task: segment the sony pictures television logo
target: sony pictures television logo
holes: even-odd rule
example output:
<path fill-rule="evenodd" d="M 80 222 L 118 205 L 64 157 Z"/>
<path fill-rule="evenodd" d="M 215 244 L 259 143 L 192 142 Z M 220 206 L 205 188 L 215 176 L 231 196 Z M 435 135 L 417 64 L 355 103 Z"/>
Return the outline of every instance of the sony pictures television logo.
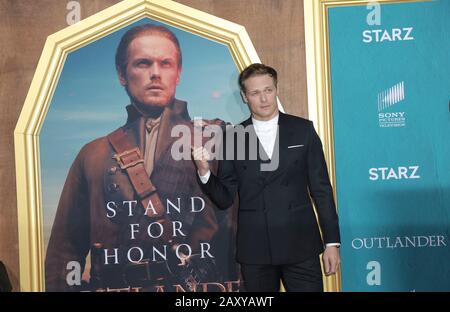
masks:
<path fill-rule="evenodd" d="M 380 128 L 395 127 L 404 127 L 406 124 L 406 113 L 403 111 L 399 111 L 395 109 L 397 105 L 405 100 L 405 86 L 404 81 L 402 81 L 383 91 L 378 93 L 377 101 L 378 109 L 378 123 Z"/>
<path fill-rule="evenodd" d="M 377 43 L 397 41 L 414 41 L 414 27 L 396 27 L 391 29 L 377 26 L 381 26 L 382 17 L 381 12 L 381 5 L 374 1 L 370 1 L 366 7 L 369 12 L 367 15 L 366 20 L 367 25 L 374 27 L 375 29 L 362 30 L 362 41 L 365 43 Z M 404 127 L 406 124 L 406 115 L 404 111 L 397 111 L 397 104 L 405 100 L 405 85 L 403 80 L 385 90 L 379 92 L 377 101 L 378 107 L 378 115 L 379 127 L 383 128 L 398 127 Z"/>

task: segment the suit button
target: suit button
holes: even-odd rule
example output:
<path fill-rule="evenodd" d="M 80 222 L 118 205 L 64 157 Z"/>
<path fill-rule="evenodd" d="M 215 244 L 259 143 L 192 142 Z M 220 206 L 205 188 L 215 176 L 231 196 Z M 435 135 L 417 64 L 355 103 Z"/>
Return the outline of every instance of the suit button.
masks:
<path fill-rule="evenodd" d="M 108 188 L 108 189 L 110 193 L 114 193 L 118 191 L 119 187 L 119 185 L 115 183 L 113 183 L 109 185 Z"/>

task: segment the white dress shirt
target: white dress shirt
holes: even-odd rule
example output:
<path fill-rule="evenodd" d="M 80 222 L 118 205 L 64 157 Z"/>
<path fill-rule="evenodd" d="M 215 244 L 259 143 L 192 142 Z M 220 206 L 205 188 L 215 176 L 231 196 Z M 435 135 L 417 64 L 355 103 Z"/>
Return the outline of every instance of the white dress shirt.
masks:
<path fill-rule="evenodd" d="M 276 138 L 277 134 L 278 122 L 279 115 L 277 114 L 275 117 L 267 121 L 263 121 L 252 118 L 253 125 L 258 138 L 267 155 L 271 158 L 272 156 Z"/>

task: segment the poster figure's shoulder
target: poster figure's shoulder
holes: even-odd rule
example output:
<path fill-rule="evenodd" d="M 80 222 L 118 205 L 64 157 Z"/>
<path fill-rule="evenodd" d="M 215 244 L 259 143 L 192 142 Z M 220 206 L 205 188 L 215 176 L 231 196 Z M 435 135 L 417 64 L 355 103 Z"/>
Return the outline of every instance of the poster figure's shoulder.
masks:
<path fill-rule="evenodd" d="M 111 158 L 112 160 L 113 151 L 107 137 L 106 136 L 102 136 L 91 141 L 85 144 L 80 150 L 76 157 L 75 162 L 79 162 L 83 164 L 87 168 L 95 168 L 107 162 Z"/>

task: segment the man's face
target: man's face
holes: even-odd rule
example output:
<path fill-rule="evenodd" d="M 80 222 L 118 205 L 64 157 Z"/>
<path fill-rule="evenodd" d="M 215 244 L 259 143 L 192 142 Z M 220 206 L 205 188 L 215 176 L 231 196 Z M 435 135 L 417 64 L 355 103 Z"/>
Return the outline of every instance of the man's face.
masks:
<path fill-rule="evenodd" d="M 125 74 L 119 71 L 119 78 L 122 85 L 127 87 L 129 95 L 139 104 L 149 107 L 165 107 L 175 95 L 176 87 L 179 82 L 181 69 L 178 65 L 178 58 L 177 49 L 174 43 L 167 38 L 157 34 L 144 34 L 132 40 L 128 48 L 128 61 Z"/>
<path fill-rule="evenodd" d="M 244 99 L 248 104 L 254 119 L 265 121 L 274 118 L 278 113 L 278 108 L 276 99 L 277 95 L 277 89 L 271 76 L 266 74 L 267 75 L 257 75 L 249 77 L 248 79 L 244 81 L 245 89 L 245 93 L 241 91 L 241 93 Z"/>

